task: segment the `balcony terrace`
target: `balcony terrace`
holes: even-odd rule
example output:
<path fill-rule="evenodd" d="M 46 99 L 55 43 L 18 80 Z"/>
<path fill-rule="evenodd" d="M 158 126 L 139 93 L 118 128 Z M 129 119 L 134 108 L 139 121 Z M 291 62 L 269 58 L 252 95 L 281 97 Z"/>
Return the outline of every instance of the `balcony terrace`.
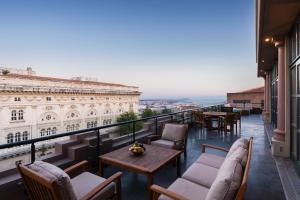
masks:
<path fill-rule="evenodd" d="M 259 115 L 253 115 L 243 116 L 241 130 L 238 130 L 238 134 L 228 133 L 226 135 L 217 131 L 209 131 L 205 129 L 202 132 L 201 128 L 194 124 L 189 128 L 187 144 L 187 157 L 185 158 L 181 154 L 181 170 L 182 174 L 200 155 L 201 151 L 200 145 L 205 143 L 229 148 L 235 140 L 241 137 L 245 138 L 254 137 L 252 158 L 250 166 L 250 171 L 247 190 L 245 199 L 270 199 L 274 200 L 279 199 L 285 199 L 285 195 L 277 169 L 276 165 L 271 153 L 269 140 L 264 128 L 264 124 L 262 120 L 262 116 L 258 114 Z M 122 182 L 122 195 L 124 200 L 139 200 L 148 198 L 147 183 L 147 177 L 143 175 L 130 172 L 122 169 L 108 166 L 104 169 L 104 177 L 108 177 L 117 171 L 123 171 Z M 0 187 L 0 195 L 6 199 L 26 199 L 23 186 L 18 179 L 10 183 L 8 182 Z M 154 177 L 154 184 L 156 184 L 166 188 L 176 179 L 176 166 L 169 164 L 157 172 Z M 135 136 L 137 140 L 143 140 L 145 135 L 155 132 L 155 127 L 146 131 L 142 130 L 142 134 Z M 123 143 L 118 139 L 112 149 L 115 149 L 119 146 L 124 146 L 132 141 L 125 136 L 125 142 Z M 76 162 L 90 157 L 92 155 L 82 155 Z M 209 152 L 219 154 L 221 153 L 214 150 L 208 150 Z M 96 174 L 97 165 L 94 165 L 94 170 L 90 170 Z M 105 152 L 104 146 L 101 146 L 101 152 Z M 186 118 L 186 122 L 191 122 L 190 118 Z M 65 167 L 68 165 L 62 165 L 61 167 Z M 77 148 L 78 144 L 75 145 Z"/>

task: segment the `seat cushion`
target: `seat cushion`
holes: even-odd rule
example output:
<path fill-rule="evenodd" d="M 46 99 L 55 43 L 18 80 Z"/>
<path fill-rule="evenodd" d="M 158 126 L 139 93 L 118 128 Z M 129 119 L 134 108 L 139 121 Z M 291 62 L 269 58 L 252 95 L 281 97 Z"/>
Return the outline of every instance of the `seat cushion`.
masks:
<path fill-rule="evenodd" d="M 76 196 L 74 189 L 71 184 L 69 175 L 59 168 L 54 165 L 41 161 L 36 161 L 32 164 L 28 165 L 28 168 L 36 172 L 40 175 L 47 179 L 47 180 L 56 182 L 59 187 L 58 188 L 58 192 L 61 198 L 64 199 L 69 200 L 73 200 L 77 199 Z"/>
<path fill-rule="evenodd" d="M 158 146 L 166 148 L 175 148 L 175 145 L 173 141 L 165 140 L 161 139 L 159 140 L 153 141 L 152 140 L 151 145 Z"/>
<path fill-rule="evenodd" d="M 234 142 L 230 148 L 228 154 L 227 152 L 227 157 L 231 155 L 238 147 L 242 147 L 246 149 L 248 149 L 249 140 L 244 138 L 240 138 Z"/>
<path fill-rule="evenodd" d="M 210 188 L 218 173 L 218 169 L 210 166 L 198 163 L 193 163 L 183 175 L 182 178 L 188 180 L 206 187 Z"/>
<path fill-rule="evenodd" d="M 174 124 L 166 123 L 163 130 L 162 136 L 161 138 L 165 140 L 174 141 L 179 140 L 183 140 L 185 139 L 185 135 L 187 131 L 187 125 L 181 124 Z"/>
<path fill-rule="evenodd" d="M 190 200 L 204 200 L 209 190 L 208 188 L 202 186 L 189 181 L 181 178 L 179 178 L 169 186 L 168 190 L 172 191 L 185 197 Z M 172 199 L 164 195 L 160 195 L 159 200 L 170 200 Z"/>
<path fill-rule="evenodd" d="M 72 179 L 71 178 L 71 183 L 75 191 L 75 192 L 77 199 L 81 198 L 93 189 L 98 185 L 107 180 L 103 178 L 95 175 L 88 172 L 83 172 L 77 176 Z M 95 200 L 103 200 L 110 199 L 115 193 L 115 184 L 111 183 L 102 190 L 98 192 L 98 194 L 91 199 Z"/>
<path fill-rule="evenodd" d="M 222 165 L 215 180 L 211 186 L 208 193 L 206 197 L 206 200 L 230 200 L 234 199 L 234 195 L 235 195 L 241 183 L 243 170 L 241 164 L 237 161 L 231 158 L 227 158 Z"/>
<path fill-rule="evenodd" d="M 207 153 L 202 153 L 198 159 L 195 161 L 198 163 L 204 164 L 218 169 L 220 168 L 225 159 L 225 157 L 223 156 L 221 156 L 213 154 Z"/>

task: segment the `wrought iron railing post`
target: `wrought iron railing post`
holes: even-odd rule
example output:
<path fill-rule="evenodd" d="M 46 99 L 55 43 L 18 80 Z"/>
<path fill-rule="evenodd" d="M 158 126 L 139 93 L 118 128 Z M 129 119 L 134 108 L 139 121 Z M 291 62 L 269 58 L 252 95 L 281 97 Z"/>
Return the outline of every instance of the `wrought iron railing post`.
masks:
<path fill-rule="evenodd" d="M 97 156 L 100 156 L 100 147 L 101 139 L 100 132 L 100 128 L 97 132 Z M 98 161 L 98 158 L 97 159 Z"/>
<path fill-rule="evenodd" d="M 171 115 L 171 122 L 173 122 L 174 118 L 173 120 L 173 115 Z"/>
<path fill-rule="evenodd" d="M 158 120 L 156 116 L 155 121 L 155 132 L 157 136 L 158 134 Z"/>
<path fill-rule="evenodd" d="M 35 146 L 34 142 L 32 143 L 31 144 L 31 162 L 32 164 L 35 160 Z"/>
<path fill-rule="evenodd" d="M 135 134 L 136 124 L 137 123 L 133 122 L 133 142 L 134 144 L 136 139 L 135 138 Z"/>
<path fill-rule="evenodd" d="M 184 124 L 185 121 L 184 112 L 182 114 L 182 123 Z"/>

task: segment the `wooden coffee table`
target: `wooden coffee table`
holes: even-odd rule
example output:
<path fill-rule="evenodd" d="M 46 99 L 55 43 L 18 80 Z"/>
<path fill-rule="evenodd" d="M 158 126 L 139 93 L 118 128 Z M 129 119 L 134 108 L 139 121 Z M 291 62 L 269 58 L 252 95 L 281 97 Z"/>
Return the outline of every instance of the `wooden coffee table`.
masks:
<path fill-rule="evenodd" d="M 143 155 L 134 155 L 128 150 L 130 146 L 124 147 L 103 155 L 99 157 L 99 172 L 102 177 L 103 175 L 104 164 L 106 164 L 118 167 L 137 173 L 143 174 L 148 177 L 148 189 L 151 200 L 151 192 L 150 187 L 153 183 L 154 173 L 157 171 L 169 162 L 173 160 L 177 160 L 177 176 L 180 176 L 180 157 L 181 151 L 165 148 L 154 146 L 144 144 L 146 150 Z"/>

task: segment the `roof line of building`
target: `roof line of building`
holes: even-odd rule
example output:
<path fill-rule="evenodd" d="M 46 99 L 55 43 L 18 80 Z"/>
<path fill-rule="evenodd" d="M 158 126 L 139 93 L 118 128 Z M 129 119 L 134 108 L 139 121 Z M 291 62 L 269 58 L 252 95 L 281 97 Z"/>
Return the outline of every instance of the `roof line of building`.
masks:
<path fill-rule="evenodd" d="M 26 79 L 33 80 L 48 81 L 59 82 L 63 82 L 79 84 L 87 84 L 94 85 L 111 86 L 122 87 L 139 88 L 136 86 L 129 86 L 121 84 L 112 83 L 93 81 L 75 80 L 63 78 L 50 77 L 42 76 L 30 75 L 26 75 L 11 73 L 12 74 L 0 75 L 0 76 L 4 76 L 16 78 Z"/>

